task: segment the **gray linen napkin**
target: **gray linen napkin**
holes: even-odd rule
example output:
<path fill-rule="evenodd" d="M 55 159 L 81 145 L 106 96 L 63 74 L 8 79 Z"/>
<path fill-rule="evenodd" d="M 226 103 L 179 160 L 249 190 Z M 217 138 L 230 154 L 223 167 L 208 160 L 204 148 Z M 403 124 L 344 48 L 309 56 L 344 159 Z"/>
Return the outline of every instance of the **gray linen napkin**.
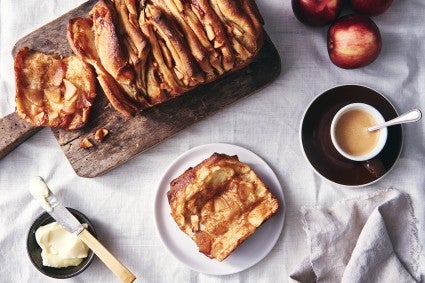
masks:
<path fill-rule="evenodd" d="M 420 280 L 417 270 L 420 251 L 414 214 L 409 196 L 394 189 L 384 189 L 375 193 L 341 201 L 336 203 L 331 207 L 302 207 L 302 218 L 307 239 L 310 255 L 290 277 L 295 280 L 301 282 L 416 282 Z"/>

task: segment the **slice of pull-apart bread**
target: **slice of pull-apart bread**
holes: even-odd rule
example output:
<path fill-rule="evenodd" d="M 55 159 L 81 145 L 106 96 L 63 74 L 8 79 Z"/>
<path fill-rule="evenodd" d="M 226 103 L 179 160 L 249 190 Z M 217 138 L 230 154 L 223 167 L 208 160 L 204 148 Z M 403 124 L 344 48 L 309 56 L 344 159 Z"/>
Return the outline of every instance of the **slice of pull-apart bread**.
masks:
<path fill-rule="evenodd" d="M 63 128 L 71 130 L 81 128 L 87 121 L 91 107 L 96 95 L 96 86 L 94 72 L 90 66 L 75 56 L 64 58 L 31 50 L 25 47 L 19 50 L 16 55 L 14 64 L 16 84 L 16 112 L 23 119 L 36 126 L 46 126 Z"/>
<path fill-rule="evenodd" d="M 170 188 L 167 195 L 171 210 L 171 215 L 181 230 L 191 237 L 198 247 L 200 252 L 211 258 L 221 261 L 228 257 L 235 249 L 263 223 L 277 212 L 279 207 L 278 201 L 270 192 L 262 181 L 248 165 L 239 161 L 237 156 L 231 156 L 215 153 L 213 155 L 193 168 L 190 168 L 177 178 L 171 181 Z"/>
<path fill-rule="evenodd" d="M 90 18 L 74 18 L 69 21 L 67 29 L 67 35 L 71 48 L 78 57 L 95 68 L 98 80 L 105 94 L 113 107 L 126 116 L 131 116 L 137 113 L 140 108 L 146 107 L 146 102 L 141 92 L 136 86 L 136 77 L 134 71 L 127 61 L 128 57 L 123 45 L 119 43 L 122 41 L 118 28 L 118 20 L 116 12 L 113 6 L 110 2 L 99 1 L 93 8 L 90 14 Z"/>

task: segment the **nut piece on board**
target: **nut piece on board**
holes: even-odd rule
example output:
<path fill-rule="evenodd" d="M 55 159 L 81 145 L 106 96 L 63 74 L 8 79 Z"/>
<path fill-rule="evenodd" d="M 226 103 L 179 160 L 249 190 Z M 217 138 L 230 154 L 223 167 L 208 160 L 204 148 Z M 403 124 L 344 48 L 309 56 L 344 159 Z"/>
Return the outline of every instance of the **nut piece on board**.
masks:
<path fill-rule="evenodd" d="M 80 142 L 80 147 L 82 148 L 86 148 L 85 149 L 93 147 L 93 143 L 86 137 Z"/>
<path fill-rule="evenodd" d="M 100 129 L 99 129 L 95 132 L 94 137 L 97 142 L 101 143 L 105 137 L 109 134 L 109 131 L 107 129 L 103 128 L 102 128 Z"/>

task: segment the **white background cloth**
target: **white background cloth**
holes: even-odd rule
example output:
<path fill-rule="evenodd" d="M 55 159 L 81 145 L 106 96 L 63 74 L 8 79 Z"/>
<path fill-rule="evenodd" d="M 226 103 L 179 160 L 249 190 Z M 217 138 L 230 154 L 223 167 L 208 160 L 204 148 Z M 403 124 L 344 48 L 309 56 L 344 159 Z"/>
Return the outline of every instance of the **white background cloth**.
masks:
<path fill-rule="evenodd" d="M 308 254 L 301 218 L 300 207 L 304 205 L 328 205 L 341 199 L 391 186 L 411 195 L 416 215 L 421 246 L 425 244 L 425 144 L 424 121 L 405 127 L 404 147 L 400 159 L 391 173 L 374 185 L 353 189 L 332 184 L 317 176 L 302 155 L 299 139 L 299 125 L 306 107 L 315 96 L 336 85 L 357 83 L 371 87 L 385 94 L 400 112 L 419 107 L 425 110 L 425 29 L 424 25 L 425 5 L 424 0 L 396 0 L 387 13 L 374 18 L 382 33 L 383 49 L 377 61 L 364 68 L 353 70 L 342 70 L 333 65 L 329 60 L 326 48 L 326 28 L 309 28 L 299 23 L 293 15 L 289 0 L 257 0 L 258 5 L 266 23 L 265 28 L 281 55 L 282 73 L 271 85 L 255 94 L 186 129 L 174 137 L 153 148 L 103 176 L 91 179 L 77 177 L 49 129 L 44 129 L 0 161 L 0 282 L 54 282 L 35 269 L 29 261 L 25 247 L 26 234 L 33 220 L 43 211 L 28 193 L 28 182 L 30 177 L 41 174 L 65 204 L 84 212 L 94 223 L 100 240 L 144 282 L 287 282 L 291 273 Z M 226 142 L 246 147 L 264 158 L 276 173 L 283 187 L 287 205 L 286 221 L 281 237 L 269 255 L 254 267 L 238 274 L 220 277 L 201 274 L 190 270 L 174 258 L 162 245 L 156 230 L 153 217 L 153 202 L 158 181 L 166 168 L 176 157 L 192 147 L 213 142 Z M 0 117 L 14 111 L 14 80 L 11 50 L 17 39 L 84 2 L 80 1 L 24 1 L 0 0 Z M 115 278 L 99 260 L 95 260 L 87 270 L 66 282 L 112 282 Z"/>

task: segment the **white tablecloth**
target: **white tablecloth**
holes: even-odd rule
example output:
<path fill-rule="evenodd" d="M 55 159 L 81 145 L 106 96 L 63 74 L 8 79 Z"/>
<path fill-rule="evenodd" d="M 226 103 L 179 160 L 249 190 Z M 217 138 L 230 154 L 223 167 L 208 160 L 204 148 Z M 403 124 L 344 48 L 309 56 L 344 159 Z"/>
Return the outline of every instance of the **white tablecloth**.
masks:
<path fill-rule="evenodd" d="M 421 0 L 396 0 L 387 13 L 374 18 L 382 33 L 383 47 L 378 60 L 363 69 L 345 70 L 336 67 L 329 60 L 326 48 L 326 28 L 309 28 L 299 23 L 293 15 L 290 1 L 276 0 L 256 1 L 266 22 L 265 27 L 281 56 L 283 72 L 271 85 L 255 94 L 186 129 L 174 137 L 153 148 L 103 176 L 91 179 L 80 178 L 75 174 L 49 129 L 44 129 L 0 161 L 0 282 L 54 282 L 33 268 L 26 253 L 25 241 L 29 227 L 42 210 L 28 192 L 29 177 L 42 175 L 65 204 L 81 211 L 92 219 L 101 242 L 144 282 L 288 282 L 290 274 L 307 254 L 305 236 L 300 219 L 300 206 L 305 205 L 326 205 L 341 199 L 391 186 L 411 195 L 416 216 L 421 246 L 425 244 L 425 144 L 424 121 L 406 126 L 404 146 L 400 159 L 391 173 L 377 183 L 363 188 L 348 188 L 329 183 L 317 176 L 302 155 L 299 139 L 299 125 L 306 107 L 315 96 L 327 89 L 340 84 L 356 83 L 372 87 L 385 94 L 401 113 L 417 106 L 425 110 L 425 2 Z M 191 271 L 172 256 L 162 244 L 156 230 L 153 217 L 153 202 L 158 182 L 166 167 L 178 156 L 192 147 L 213 142 L 227 142 L 246 147 L 264 158 L 276 173 L 283 187 L 287 205 L 286 222 L 280 238 L 271 253 L 257 265 L 238 274 L 223 276 L 210 276 Z M 18 39 L 83 2 L 79 1 L 24 1 L 0 0 L 0 117 L 14 111 L 14 79 L 11 49 Z M 87 270 L 66 282 L 112 282 L 116 279 L 98 259 Z M 420 271 L 424 274 L 424 263 Z"/>

